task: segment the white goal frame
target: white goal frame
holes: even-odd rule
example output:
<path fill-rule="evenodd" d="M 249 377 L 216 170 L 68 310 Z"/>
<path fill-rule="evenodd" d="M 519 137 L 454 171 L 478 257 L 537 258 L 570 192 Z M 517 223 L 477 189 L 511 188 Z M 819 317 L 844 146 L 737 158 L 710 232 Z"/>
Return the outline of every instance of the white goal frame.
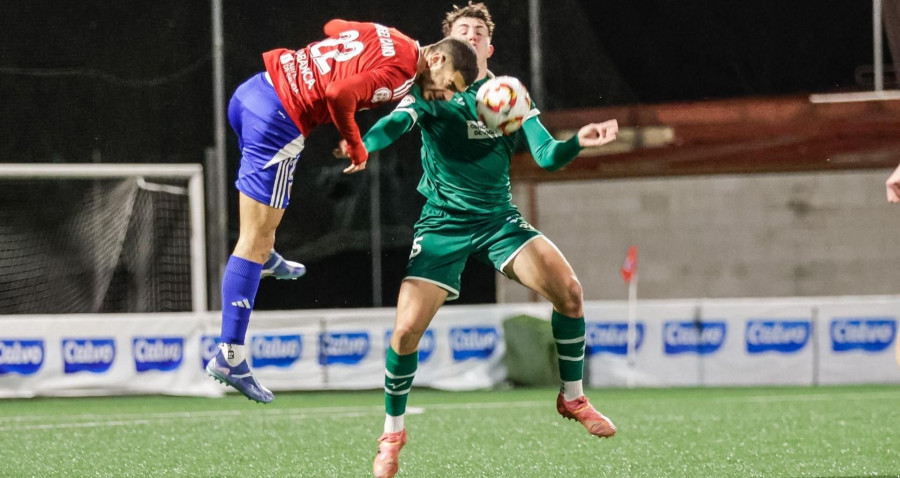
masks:
<path fill-rule="evenodd" d="M 0 163 L 0 179 L 51 179 L 55 178 L 72 179 L 149 178 L 187 178 L 191 231 L 190 245 L 191 267 L 191 286 L 192 308 L 194 312 L 207 312 L 207 289 L 205 239 L 205 220 L 203 178 L 203 169 L 201 164 L 149 164 L 127 163 L 114 164 L 106 163 L 70 163 L 66 164 L 44 163 Z"/>

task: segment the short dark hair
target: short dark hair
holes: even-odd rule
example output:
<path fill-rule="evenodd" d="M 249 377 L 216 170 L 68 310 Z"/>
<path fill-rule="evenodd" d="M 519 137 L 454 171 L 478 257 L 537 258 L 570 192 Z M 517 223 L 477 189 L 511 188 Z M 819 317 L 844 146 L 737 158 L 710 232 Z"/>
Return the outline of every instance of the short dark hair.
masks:
<path fill-rule="evenodd" d="M 457 38 L 447 37 L 432 45 L 433 51 L 438 51 L 444 54 L 450 61 L 454 69 L 460 72 L 467 86 L 474 83 L 478 75 L 478 70 L 477 55 L 472 45 L 465 41 Z"/>
<path fill-rule="evenodd" d="M 480 2 L 474 4 L 469 0 L 468 5 L 461 7 L 454 5 L 452 10 L 446 14 L 442 24 L 443 36 L 450 36 L 453 23 L 460 18 L 465 17 L 479 19 L 484 22 L 488 30 L 488 36 L 492 37 L 495 25 L 491 19 L 491 15 L 486 5 Z"/>

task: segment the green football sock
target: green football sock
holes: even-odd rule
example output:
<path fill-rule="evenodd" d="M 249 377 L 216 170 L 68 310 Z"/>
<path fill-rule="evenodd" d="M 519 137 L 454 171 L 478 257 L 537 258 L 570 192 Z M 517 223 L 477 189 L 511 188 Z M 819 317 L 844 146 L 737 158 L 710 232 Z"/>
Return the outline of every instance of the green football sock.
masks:
<path fill-rule="evenodd" d="M 561 314 L 554 310 L 551 319 L 552 333 L 555 340 L 558 357 L 558 363 L 561 380 L 565 382 L 582 380 L 583 376 L 585 341 L 585 321 L 583 317 L 571 318 Z"/>
<path fill-rule="evenodd" d="M 391 416 L 402 416 L 405 412 L 408 396 L 417 367 L 418 357 L 418 351 L 405 355 L 399 355 L 389 346 L 387 351 L 385 375 L 385 406 L 387 414 Z"/>

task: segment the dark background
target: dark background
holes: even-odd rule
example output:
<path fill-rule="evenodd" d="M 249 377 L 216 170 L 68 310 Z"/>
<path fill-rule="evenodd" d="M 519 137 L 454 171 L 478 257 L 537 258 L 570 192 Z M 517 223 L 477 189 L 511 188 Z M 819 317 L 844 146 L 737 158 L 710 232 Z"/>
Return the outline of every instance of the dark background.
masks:
<path fill-rule="evenodd" d="M 202 163 L 205 149 L 213 144 L 210 7 L 209 1 L 46 1 L 3 0 L 0 11 L 0 162 Z M 811 0 L 697 1 L 544 0 L 541 27 L 546 95 L 537 99 L 544 111 L 629 104 L 692 101 L 718 98 L 779 95 L 856 89 L 856 68 L 872 64 L 871 2 L 861 0 L 815 1 Z M 369 246 L 369 183 L 372 171 L 347 177 L 339 172 L 346 164 L 331 158 L 330 151 L 339 138 L 332 126 L 321 127 L 311 135 L 298 168 L 291 203 L 278 234 L 277 247 L 287 257 L 306 263 L 310 274 L 295 282 L 263 281 L 256 306 L 265 309 L 369 306 L 373 304 Z M 322 37 L 321 26 L 332 17 L 374 21 L 398 28 L 426 45 L 441 38 L 440 22 L 454 1 L 301 2 L 225 0 L 224 9 L 226 91 L 230 94 L 239 83 L 262 68 L 260 52 L 277 47 L 297 48 Z M 394 305 L 421 199 L 415 190 L 420 174 L 417 134 L 409 134 L 378 158 L 382 193 L 383 305 Z M 528 8 L 525 0 L 487 1 L 496 22 L 491 70 L 529 80 Z M 494 270 L 476 263 L 466 269 L 460 303 L 495 301 Z M 230 252 L 237 231 L 236 196 L 232 184 L 239 160 L 235 137 L 228 129 L 229 205 Z M 389 109 L 359 113 L 363 130 Z"/>

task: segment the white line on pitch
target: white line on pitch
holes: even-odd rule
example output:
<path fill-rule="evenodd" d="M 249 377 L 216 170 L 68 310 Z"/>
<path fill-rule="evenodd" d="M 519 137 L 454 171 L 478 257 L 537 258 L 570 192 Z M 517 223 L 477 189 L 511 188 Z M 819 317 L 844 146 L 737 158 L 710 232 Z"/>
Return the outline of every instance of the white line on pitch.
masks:
<path fill-rule="evenodd" d="M 17 424 L 0 426 L 0 431 L 29 430 L 46 430 L 76 428 L 117 427 L 121 426 L 148 425 L 177 420 L 190 420 L 249 415 L 263 415 L 298 420 L 317 418 L 356 418 L 380 414 L 385 411 L 380 405 L 371 407 L 331 407 L 278 409 L 247 412 L 234 410 L 156 413 L 148 414 L 89 415 L 61 416 L 57 417 L 43 416 L 48 420 L 55 418 L 65 420 L 57 423 L 33 424 Z M 456 409 L 525 408 L 539 406 L 547 406 L 548 401 L 525 401 L 523 402 L 505 402 L 437 404 L 426 407 L 407 407 L 407 415 L 425 414 L 426 408 L 443 409 Z M 37 420 L 37 417 L 10 417 L 12 421 Z"/>
<path fill-rule="evenodd" d="M 45 430 L 78 428 L 118 427 L 123 426 L 150 425 L 179 420 L 190 420 L 249 415 L 249 413 L 230 411 L 212 411 L 173 413 L 164 413 L 143 415 L 143 418 L 106 420 L 78 421 L 55 423 L 0 426 L 0 431 Z M 282 417 L 287 419 L 298 420 L 317 418 L 323 418 L 323 409 L 328 412 L 327 418 L 336 419 L 365 417 L 383 413 L 383 407 L 371 407 L 373 410 L 341 409 L 334 407 L 319 409 L 283 409 L 266 411 L 265 415 Z M 425 410 L 420 407 L 408 407 L 406 414 L 411 415 L 423 414 Z M 85 415 L 79 416 L 63 416 L 58 418 L 69 419 L 86 419 Z M 126 417 L 135 415 L 118 415 L 118 417 Z M 102 418 L 97 415 L 90 418 Z"/>
<path fill-rule="evenodd" d="M 140 425 L 148 425 L 167 421 L 186 420 L 253 415 L 262 415 L 300 420 L 314 418 L 356 418 L 383 413 L 383 407 L 378 406 L 370 407 L 334 407 L 300 408 L 243 411 L 239 410 L 216 410 L 143 414 L 127 414 L 105 415 L 92 414 L 51 416 L 15 416 L 2 419 L 0 423 L 60 419 L 65 421 L 58 423 L 0 425 L 0 431 L 110 427 Z M 744 397 L 710 397 L 705 399 L 714 402 L 729 402 L 762 403 L 817 400 L 875 400 L 900 398 L 900 392 L 849 393 L 838 393 L 790 395 L 764 395 Z M 460 403 L 431 404 L 425 407 L 408 407 L 407 414 L 423 414 L 428 409 L 443 410 L 548 407 L 548 400 L 534 401 Z M 659 404 L 660 397 L 625 399 L 630 402 L 651 400 Z M 604 400 L 608 403 L 624 400 L 620 397 Z"/>

